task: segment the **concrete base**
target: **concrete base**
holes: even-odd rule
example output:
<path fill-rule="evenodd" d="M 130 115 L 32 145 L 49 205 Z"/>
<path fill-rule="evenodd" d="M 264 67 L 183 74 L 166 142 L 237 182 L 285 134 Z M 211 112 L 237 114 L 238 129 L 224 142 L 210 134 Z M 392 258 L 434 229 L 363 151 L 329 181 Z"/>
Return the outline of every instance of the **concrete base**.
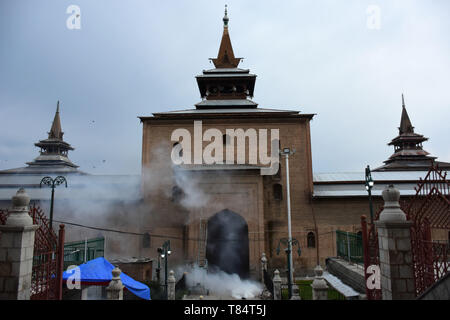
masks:
<path fill-rule="evenodd" d="M 342 282 L 351 287 L 362 294 L 365 294 L 365 281 L 364 270 L 363 266 L 355 264 L 350 264 L 346 261 L 338 258 L 329 258 L 326 260 L 326 264 L 328 272 L 339 278 Z"/>

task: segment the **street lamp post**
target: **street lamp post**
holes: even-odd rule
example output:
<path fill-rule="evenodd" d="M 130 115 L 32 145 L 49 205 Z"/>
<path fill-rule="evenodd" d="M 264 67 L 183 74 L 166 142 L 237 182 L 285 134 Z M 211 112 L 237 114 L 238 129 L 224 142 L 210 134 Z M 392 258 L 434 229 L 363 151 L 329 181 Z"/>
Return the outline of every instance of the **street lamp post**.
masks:
<path fill-rule="evenodd" d="M 286 252 L 287 260 L 288 275 L 290 274 L 291 274 L 292 268 L 292 247 L 296 245 L 298 246 L 298 256 L 301 256 L 301 250 L 300 245 L 297 239 L 293 238 L 289 239 L 290 238 L 281 238 L 279 241 L 276 251 L 277 255 L 279 255 L 281 248 L 280 250 L 280 245 L 283 244 L 288 246 L 286 247 L 284 251 Z M 288 286 L 289 300 L 292 296 L 293 290 L 293 281 L 290 280 L 288 276 Z"/>
<path fill-rule="evenodd" d="M 369 166 L 368 164 L 365 170 L 365 185 L 366 189 L 368 192 L 369 197 L 370 215 L 370 219 L 372 226 L 373 224 L 373 209 L 372 198 L 371 189 L 373 188 L 374 184 L 374 182 L 371 175 L 371 171 Z"/>
<path fill-rule="evenodd" d="M 160 255 L 163 260 L 164 258 L 165 276 L 165 285 L 164 283 L 165 289 L 165 295 L 167 300 L 168 298 L 168 257 L 171 253 L 170 242 L 170 240 L 168 240 L 164 242 L 161 248 L 162 249 Z"/>
<path fill-rule="evenodd" d="M 57 176 L 56 178 L 52 179 L 51 177 L 47 176 L 43 178 L 42 178 L 40 182 L 40 188 L 41 188 L 43 184 L 48 186 L 51 187 L 52 191 L 51 195 L 50 214 L 50 220 L 49 225 L 52 230 L 53 228 L 53 224 L 52 226 L 53 220 L 53 216 L 54 196 L 54 191 L 55 187 L 64 183 L 66 188 L 67 188 L 67 180 L 62 176 Z"/>
<path fill-rule="evenodd" d="M 292 289 L 293 279 L 293 272 L 292 249 L 292 241 L 291 218 L 291 213 L 290 194 L 289 171 L 289 156 L 295 154 L 295 149 L 291 150 L 290 148 L 283 148 L 283 150 L 280 150 L 280 155 L 284 156 L 286 160 L 286 180 L 287 200 L 287 204 L 288 226 L 288 246 L 287 251 L 289 263 L 288 268 L 288 277 L 289 297 L 291 297 L 293 293 Z"/>

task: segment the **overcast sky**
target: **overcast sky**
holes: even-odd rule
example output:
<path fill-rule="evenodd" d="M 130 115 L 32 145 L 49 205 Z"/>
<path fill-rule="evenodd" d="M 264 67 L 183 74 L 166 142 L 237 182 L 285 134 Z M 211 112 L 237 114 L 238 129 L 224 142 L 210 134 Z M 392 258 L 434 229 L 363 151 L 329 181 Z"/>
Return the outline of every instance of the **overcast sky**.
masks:
<path fill-rule="evenodd" d="M 228 4 L 230 36 L 236 56 L 246 58 L 241 65 L 257 75 L 254 100 L 263 108 L 291 109 L 317 114 L 311 124 L 313 166 L 314 172 L 361 171 L 368 164 L 376 168 L 394 152 L 386 144 L 397 135 L 401 112 L 401 92 L 405 93 L 407 109 L 416 131 L 430 138 L 423 147 L 442 161 L 450 161 L 450 58 L 450 1 L 446 0 L 364 0 L 230 1 L 172 1 L 50 0 L 46 1 L 0 0 L 0 169 L 20 167 L 38 155 L 38 149 L 32 144 L 47 137 L 55 111 L 57 99 L 61 101 L 61 118 L 65 140 L 77 149 L 68 155 L 84 171 L 95 174 L 140 174 L 142 129 L 138 116 L 148 116 L 155 112 L 192 108 L 200 99 L 195 76 L 211 66 L 207 58 L 216 57 L 222 33 L 224 3 Z M 66 9 L 73 3 L 81 8 L 81 29 L 68 30 Z M 368 28 L 375 14 L 366 10 L 372 4 L 380 9 L 380 29 Z"/>

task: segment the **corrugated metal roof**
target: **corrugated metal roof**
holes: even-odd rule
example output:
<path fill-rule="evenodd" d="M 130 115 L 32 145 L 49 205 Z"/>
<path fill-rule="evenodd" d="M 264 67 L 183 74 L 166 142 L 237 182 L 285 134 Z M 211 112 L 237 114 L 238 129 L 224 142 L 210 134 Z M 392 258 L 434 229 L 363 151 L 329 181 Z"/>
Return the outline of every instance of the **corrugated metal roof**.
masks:
<path fill-rule="evenodd" d="M 78 176 L 66 176 L 68 186 L 66 189 L 63 185 L 58 187 L 55 193 L 58 199 L 83 199 L 116 200 L 124 199 L 129 200 L 139 200 L 141 196 L 141 176 L 135 175 L 82 175 Z M 41 175 L 0 175 L 0 200 L 10 200 L 20 187 L 24 187 L 29 196 L 34 200 L 48 200 L 50 196 L 50 191 L 48 186 L 38 187 L 43 176 Z"/>
<path fill-rule="evenodd" d="M 351 173 L 334 173 L 314 174 L 314 188 L 313 197 L 367 197 L 367 191 L 365 188 L 365 173 L 361 172 Z M 426 171 L 414 172 L 372 172 L 372 177 L 374 181 L 374 186 L 372 189 L 372 196 L 381 196 L 383 190 L 390 184 L 394 184 L 403 196 L 410 196 L 416 194 L 415 186 L 416 188 L 420 178 L 424 178 L 427 173 Z"/>
<path fill-rule="evenodd" d="M 377 180 L 382 181 L 417 181 L 421 178 L 425 177 L 428 171 L 392 171 L 390 172 L 372 172 L 372 179 L 376 182 Z M 365 172 L 361 171 L 362 172 L 349 172 L 327 173 L 314 173 L 313 178 L 314 182 L 337 182 L 360 181 L 365 181 Z"/>
<path fill-rule="evenodd" d="M 317 190 L 315 189 L 313 193 L 313 197 L 319 198 L 322 197 L 322 198 L 329 197 L 367 197 L 368 195 L 367 191 L 365 189 L 363 190 Z M 416 194 L 416 192 L 413 188 L 409 190 L 404 190 L 400 192 L 402 196 L 412 196 Z M 372 196 L 377 197 L 377 196 L 381 196 L 382 192 L 382 190 L 374 191 L 372 189 Z"/>

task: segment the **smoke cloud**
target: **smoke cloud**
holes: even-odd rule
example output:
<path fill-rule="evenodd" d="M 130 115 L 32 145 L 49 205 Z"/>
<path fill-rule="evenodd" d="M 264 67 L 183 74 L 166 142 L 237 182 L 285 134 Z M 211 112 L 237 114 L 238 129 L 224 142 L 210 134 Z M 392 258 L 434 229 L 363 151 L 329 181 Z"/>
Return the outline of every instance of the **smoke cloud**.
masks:
<path fill-rule="evenodd" d="M 188 288 L 193 288 L 199 284 L 201 284 L 207 291 L 208 289 L 210 295 L 217 296 L 222 296 L 223 298 L 230 297 L 237 299 L 243 299 L 241 298 L 249 299 L 257 297 L 262 292 L 263 288 L 262 284 L 258 282 L 249 280 L 243 280 L 236 274 L 229 274 L 219 270 L 209 274 L 205 269 L 196 266 L 192 267 L 186 267 L 183 269 L 178 270 L 178 272 L 186 271 L 186 281 Z"/>

